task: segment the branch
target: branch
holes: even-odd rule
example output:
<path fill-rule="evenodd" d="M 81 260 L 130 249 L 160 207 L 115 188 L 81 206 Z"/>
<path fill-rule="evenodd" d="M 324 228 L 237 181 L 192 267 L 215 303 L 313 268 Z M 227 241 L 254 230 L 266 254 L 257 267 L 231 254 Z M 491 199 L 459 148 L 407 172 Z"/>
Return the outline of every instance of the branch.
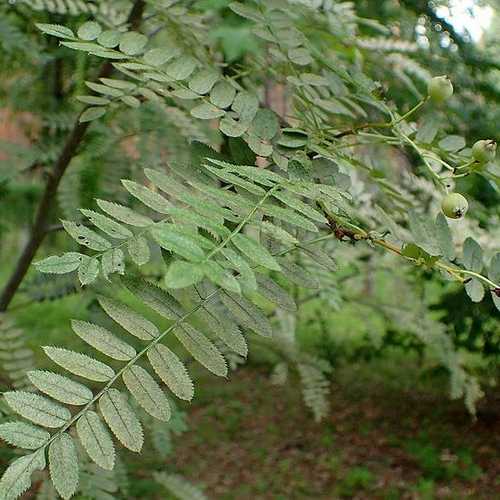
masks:
<path fill-rule="evenodd" d="M 89 126 L 90 122 L 80 123 L 78 117 L 55 164 L 53 169 L 48 178 L 44 192 L 38 206 L 35 219 L 28 242 L 24 248 L 11 276 L 0 295 L 0 312 L 6 311 L 27 272 L 30 265 L 47 232 L 47 226 L 51 209 L 53 205 L 58 188 L 62 178 L 73 157 L 75 156 Z M 128 23 L 132 29 L 137 29 L 141 22 L 145 7 L 145 0 L 136 0 L 134 5 L 128 17 Z M 107 61 L 102 67 L 98 78 L 108 77 L 113 73 L 113 65 Z"/>
<path fill-rule="evenodd" d="M 333 235 L 340 241 L 355 243 L 359 241 L 366 241 L 385 250 L 397 255 L 414 264 L 420 265 L 420 260 L 404 254 L 403 249 L 389 242 L 382 238 L 376 238 L 357 226 L 352 225 L 348 227 L 339 224 L 332 215 L 328 213 L 322 204 L 320 204 L 328 221 L 328 225 Z M 460 283 L 465 284 L 473 278 L 483 282 L 489 288 L 490 292 L 500 297 L 500 284 L 493 282 L 485 276 L 472 271 L 451 266 L 441 260 L 437 260 L 430 267 L 439 269 L 446 272 Z"/>

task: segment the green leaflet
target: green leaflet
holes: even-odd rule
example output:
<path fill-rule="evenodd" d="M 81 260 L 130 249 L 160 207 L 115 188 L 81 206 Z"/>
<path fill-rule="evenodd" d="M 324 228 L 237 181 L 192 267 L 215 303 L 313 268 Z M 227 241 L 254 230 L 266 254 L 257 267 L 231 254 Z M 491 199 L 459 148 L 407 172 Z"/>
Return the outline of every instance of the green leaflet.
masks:
<path fill-rule="evenodd" d="M 43 349 L 47 356 L 60 366 L 72 373 L 88 379 L 99 382 L 105 382 L 112 378 L 115 374 L 112 368 L 86 355 L 76 352 L 57 347 L 45 346 Z"/>
<path fill-rule="evenodd" d="M 170 288 L 182 288 L 197 283 L 203 279 L 204 273 L 203 267 L 199 264 L 176 260 L 171 263 L 165 276 L 165 285 Z"/>
<path fill-rule="evenodd" d="M 161 247 L 194 262 L 198 262 L 203 260 L 205 256 L 204 252 L 200 247 L 195 240 L 175 229 L 175 226 L 170 224 L 163 224 L 163 225 L 155 227 L 151 232 L 154 239 Z"/>
<path fill-rule="evenodd" d="M 96 201 L 99 207 L 105 212 L 119 221 L 129 225 L 140 227 L 146 227 L 150 226 L 154 223 L 150 218 L 136 212 L 128 207 L 115 203 L 109 202 L 105 200 L 98 199 Z"/>
<path fill-rule="evenodd" d="M 123 91 L 110 86 L 88 81 L 85 82 L 86 86 L 95 92 L 108 96 L 115 97 L 121 97 L 124 93 Z M 79 50 L 89 51 L 84 47 L 93 44 L 66 43 L 66 46 Z M 96 108 L 99 109 L 105 109 L 103 108 Z"/>
<path fill-rule="evenodd" d="M 68 273 L 77 270 L 85 257 L 84 255 L 76 252 L 68 252 L 60 256 L 52 256 L 34 263 L 37 268 L 37 270 L 43 273 L 60 274 Z"/>
<path fill-rule="evenodd" d="M 97 107 L 90 107 L 85 110 L 80 116 L 79 118 L 79 122 L 82 123 L 93 121 L 100 118 L 106 114 L 107 109 L 106 107 L 98 106 L 100 107 L 95 106 Z"/>
<path fill-rule="evenodd" d="M 173 333 L 186 349 L 197 361 L 214 374 L 223 377 L 227 376 L 227 367 L 225 359 L 213 343 L 200 332 L 187 323 L 184 323 L 175 328 Z"/>
<path fill-rule="evenodd" d="M 71 29 L 67 28 L 67 27 L 55 24 L 36 23 L 35 26 L 45 34 L 55 36 L 60 38 L 69 39 L 74 39 L 75 36 Z"/>
<path fill-rule="evenodd" d="M 212 216 L 219 213 L 226 219 L 232 221 L 239 221 L 239 218 L 234 217 L 233 212 L 246 214 L 247 213 L 254 208 L 254 204 L 240 195 L 229 192 L 218 188 L 194 181 L 189 183 L 198 190 L 207 195 L 217 203 L 221 205 L 226 205 L 230 207 L 231 211 L 225 208 L 220 207 L 214 203 L 209 204 L 209 202 L 204 201 L 205 206 L 211 211 L 213 210 Z M 195 209 L 199 210 L 196 206 Z"/>
<path fill-rule="evenodd" d="M 34 471 L 39 470 L 43 470 L 46 466 L 44 450 L 43 449 L 27 455 L 18 458 L 11 463 L 5 472 L 0 482 L 0 497 L 4 500 L 15 500 L 31 486 L 31 476 Z"/>
<path fill-rule="evenodd" d="M 439 243 L 443 256 L 449 260 L 453 260 L 455 256 L 455 251 L 451 231 L 449 227 L 445 216 L 440 212 L 437 216 L 435 221 L 436 233 L 436 237 Z"/>
<path fill-rule="evenodd" d="M 102 255 L 101 262 L 102 271 L 105 279 L 108 279 L 109 275 L 116 272 L 122 275 L 125 273 L 124 252 L 119 248 L 114 248 L 107 251 Z"/>
<path fill-rule="evenodd" d="M 186 187 L 179 183 L 175 178 L 167 176 L 165 173 L 153 169 L 145 168 L 144 171 L 146 178 L 157 187 L 164 192 L 174 197 L 179 199 L 179 195 L 186 193 Z"/>
<path fill-rule="evenodd" d="M 265 195 L 266 191 L 260 187 L 250 182 L 246 181 L 240 177 L 234 174 L 223 169 L 217 168 L 210 166 L 206 165 L 205 168 L 216 175 L 220 178 L 228 183 L 238 186 L 248 191 L 253 194 L 261 196 Z"/>
<path fill-rule="evenodd" d="M 99 399 L 99 407 L 104 419 L 114 434 L 122 444 L 124 446 L 132 451 L 139 452 L 143 444 L 143 433 L 141 425 L 127 401 L 126 397 L 116 389 L 111 388 Z"/>
<path fill-rule="evenodd" d="M 144 55 L 144 62 L 149 65 L 154 66 L 161 66 L 170 60 L 175 54 L 171 51 L 167 50 L 163 47 L 158 48 L 154 48 L 147 51 Z"/>
<path fill-rule="evenodd" d="M 117 323 L 134 336 L 142 340 L 151 340 L 158 336 L 160 333 L 157 327 L 151 322 L 124 304 L 120 302 L 99 295 L 98 299 L 99 303 L 106 313 Z"/>
<path fill-rule="evenodd" d="M 128 192 L 148 207 L 162 214 L 168 214 L 173 205 L 162 196 L 140 184 L 129 180 L 122 180 L 122 183 Z"/>
<path fill-rule="evenodd" d="M 189 100 L 194 100 L 199 99 L 200 96 L 196 93 L 188 89 L 181 88 L 175 90 L 171 92 L 171 95 L 180 99 Z"/>
<path fill-rule="evenodd" d="M 223 225 L 208 219 L 204 217 L 200 217 L 197 213 L 190 209 L 182 208 L 175 208 L 171 210 L 170 214 L 174 222 L 198 227 L 204 229 L 216 239 L 226 238 L 231 232 Z"/>
<path fill-rule="evenodd" d="M 229 107 L 232 103 L 235 97 L 236 93 L 236 89 L 229 82 L 225 81 L 218 81 L 212 89 L 210 93 L 210 100 L 212 104 L 221 109 Z"/>
<path fill-rule="evenodd" d="M 208 103 L 202 103 L 192 108 L 190 112 L 193 117 L 204 120 L 210 120 L 218 118 L 224 116 L 225 112 L 212 104 Z"/>
<path fill-rule="evenodd" d="M 196 68 L 198 62 L 193 58 L 184 54 L 179 58 L 168 65 L 166 69 L 166 72 L 169 77 L 175 80 L 184 80 L 190 76 Z"/>
<path fill-rule="evenodd" d="M 225 170 L 233 172 L 243 177 L 266 186 L 272 187 L 276 184 L 281 184 L 287 180 L 278 174 L 267 169 L 257 168 L 254 166 L 238 165 L 211 158 L 207 158 L 207 161 L 225 169 Z"/>
<path fill-rule="evenodd" d="M 71 417 L 70 411 L 66 408 L 42 396 L 28 392 L 20 391 L 10 391 L 4 393 L 4 397 L 9 406 L 18 414 L 36 424 L 50 428 L 58 428 L 67 423 Z"/>
<path fill-rule="evenodd" d="M 80 39 L 87 40 L 92 40 L 97 39 L 100 34 L 101 34 L 102 30 L 101 26 L 97 22 L 90 21 L 81 25 L 78 29 L 77 34 Z"/>
<path fill-rule="evenodd" d="M 233 236 L 232 243 L 244 254 L 251 260 L 260 265 L 269 269 L 279 271 L 280 267 L 278 263 L 265 248 L 254 240 L 240 233 Z"/>
<path fill-rule="evenodd" d="M 216 83 L 219 80 L 220 76 L 218 72 L 211 68 L 207 69 L 204 69 L 200 71 L 190 80 L 188 85 L 190 89 L 198 94 L 203 95 L 208 93 Z"/>
<path fill-rule="evenodd" d="M 277 115 L 270 109 L 263 108 L 258 110 L 254 118 L 251 126 L 249 132 L 250 133 L 262 139 L 267 140 L 271 140 L 278 133 L 279 129 L 279 121 Z"/>
<path fill-rule="evenodd" d="M 247 138 L 247 143 L 249 147 L 257 156 L 268 157 L 272 155 L 273 151 L 273 146 L 267 142 L 253 135 L 249 135 Z"/>
<path fill-rule="evenodd" d="M 64 228 L 71 237 L 80 244 L 96 251 L 104 251 L 111 248 L 111 243 L 92 230 L 86 227 L 81 224 L 63 220 L 62 223 Z"/>
<path fill-rule="evenodd" d="M 465 240 L 463 247 L 463 256 L 462 260 L 463 264 L 467 269 L 477 273 L 481 273 L 483 266 L 483 252 L 481 247 L 473 238 L 469 237 Z"/>
<path fill-rule="evenodd" d="M 260 309 L 243 297 L 234 294 L 222 293 L 221 298 L 223 303 L 231 313 L 239 324 L 245 328 L 252 330 L 256 333 L 266 337 L 272 337 L 272 332 L 271 325 L 266 317 Z"/>
<path fill-rule="evenodd" d="M 84 256 L 80 265 L 78 269 L 78 274 L 79 280 L 82 286 L 90 284 L 96 280 L 99 274 L 99 261 L 95 258 L 91 258 Z"/>
<path fill-rule="evenodd" d="M 305 217 L 297 213 L 290 209 L 280 207 L 276 205 L 270 205 L 266 204 L 260 208 L 266 215 L 271 216 L 308 231 L 314 232 L 318 232 L 318 228 L 311 221 Z"/>
<path fill-rule="evenodd" d="M 120 97 L 120 100 L 125 103 L 128 107 L 136 108 L 140 107 L 141 103 L 141 101 L 137 98 L 133 96 L 128 95 Z"/>
<path fill-rule="evenodd" d="M 181 225 L 175 225 L 175 230 L 178 235 L 183 236 L 187 238 L 197 245 L 202 249 L 211 251 L 216 247 L 215 243 L 210 238 L 206 237 L 198 232 L 196 228 L 192 226 L 180 224 Z"/>
<path fill-rule="evenodd" d="M 475 278 L 473 278 L 465 284 L 465 289 L 467 294 L 473 302 L 481 302 L 485 295 L 485 291 L 482 282 Z"/>
<path fill-rule="evenodd" d="M 84 209 L 80 209 L 82 214 L 89 219 L 89 221 L 102 231 L 108 235 L 116 239 L 127 239 L 132 237 L 133 233 L 127 228 L 108 217 L 97 212 L 90 210 Z"/>
<path fill-rule="evenodd" d="M 155 372 L 160 378 L 178 398 L 190 401 L 194 394 L 194 390 L 193 383 L 186 368 L 179 358 L 169 349 L 165 346 L 161 344 L 157 344 L 150 349 L 147 353 L 149 361 Z"/>
<path fill-rule="evenodd" d="M 264 23 L 265 19 L 263 15 L 256 9 L 241 2 L 234 1 L 229 4 L 229 8 L 234 12 L 240 16 L 259 23 Z"/>
<path fill-rule="evenodd" d="M 269 277 L 258 273 L 257 277 L 258 289 L 258 293 L 262 295 L 270 301 L 274 303 L 283 309 L 292 312 L 296 312 L 297 307 L 294 301 L 283 288 L 282 288 Z"/>
<path fill-rule="evenodd" d="M 320 283 L 316 276 L 315 276 L 302 267 L 294 263 L 293 261 L 286 257 L 282 257 L 277 259 L 280 265 L 282 274 L 290 281 L 295 284 L 304 288 L 316 289 L 320 287 Z"/>
<path fill-rule="evenodd" d="M 491 260 L 489 269 L 488 274 L 489 279 L 498 285 L 500 282 L 500 253 L 496 253 Z M 500 297 L 496 295 L 497 294 L 493 291 L 490 293 L 494 303 L 498 310 L 500 310 Z"/>
<path fill-rule="evenodd" d="M 232 274 L 232 273 L 222 267 L 221 265 L 214 261 L 207 261 L 203 266 L 204 272 L 207 278 L 219 286 L 231 292 L 237 293 L 237 294 L 241 293 L 241 289 L 238 281 Z"/>
<path fill-rule="evenodd" d="M 125 54 L 130 55 L 135 55 L 140 53 L 144 48 L 148 42 L 148 38 L 144 35 L 140 33 L 131 31 L 124 34 L 121 38 L 119 45 L 120 50 Z"/>
<path fill-rule="evenodd" d="M 293 63 L 299 65 L 304 66 L 309 64 L 313 62 L 313 60 L 308 50 L 302 47 L 298 48 L 288 49 L 288 56 Z"/>
<path fill-rule="evenodd" d="M 281 227 L 274 224 L 268 221 L 263 221 L 256 225 L 252 225 L 271 238 L 276 241 L 278 241 L 286 245 L 296 245 L 300 242 L 292 235 Z"/>
<path fill-rule="evenodd" d="M 245 91 L 240 91 L 236 96 L 233 102 L 232 107 L 233 110 L 240 115 L 239 120 L 248 124 L 249 125 L 255 116 L 259 108 L 258 98 L 254 95 L 250 93 Z"/>
<path fill-rule="evenodd" d="M 98 299 L 99 303 L 106 313 L 117 323 L 134 336 L 142 340 L 151 340 L 159 335 L 159 329 L 151 322 L 124 304 L 115 300 L 101 296 L 99 296 Z"/>
<path fill-rule="evenodd" d="M 19 421 L 6 423 L 0 425 L 0 438 L 12 445 L 21 448 L 33 450 L 40 448 L 50 439 L 50 435 L 47 431 L 31 424 Z"/>
<path fill-rule="evenodd" d="M 134 348 L 104 328 L 98 325 L 83 321 L 76 320 L 72 320 L 71 325 L 74 332 L 84 341 L 100 352 L 114 359 L 121 361 L 128 361 L 137 355 Z"/>
<path fill-rule="evenodd" d="M 412 233 L 419 246 L 431 256 L 438 256 L 443 254 L 438 244 L 436 236 L 436 228 L 432 220 L 428 220 L 424 217 L 417 214 L 413 209 L 408 212 L 409 220 L 409 225 Z"/>
<path fill-rule="evenodd" d="M 233 208 L 229 209 L 220 205 L 226 204 L 221 202 L 221 198 L 226 198 L 232 195 L 227 195 L 224 197 L 219 189 L 197 181 L 190 181 L 191 184 L 197 189 L 202 191 L 204 197 L 200 197 L 198 193 L 191 193 L 187 191 L 183 191 L 175 196 L 180 201 L 187 204 L 199 214 L 207 218 L 213 223 L 222 224 L 225 219 L 231 221 L 237 221 L 240 219 L 232 212 L 234 212 Z M 213 201 L 207 198 L 207 194 L 209 195 L 213 193 L 217 193 L 218 197 Z"/>
<path fill-rule="evenodd" d="M 127 388 L 144 410 L 154 417 L 165 422 L 170 419 L 171 413 L 169 402 L 162 390 L 156 382 L 146 370 L 138 366 L 130 366 L 122 375 L 123 380 Z"/>
<path fill-rule="evenodd" d="M 149 261 L 150 257 L 150 251 L 149 246 L 147 240 L 141 236 L 137 236 L 128 240 L 127 245 L 128 251 L 131 258 L 136 264 L 140 266 L 145 264 Z"/>
<path fill-rule="evenodd" d="M 229 248 L 224 248 L 220 251 L 229 262 L 223 263 L 234 269 L 239 273 L 238 281 L 243 290 L 250 291 L 256 290 L 257 286 L 255 275 L 253 270 L 244 258 L 242 257 L 236 252 Z"/>
<path fill-rule="evenodd" d="M 50 475 L 55 488 L 62 498 L 67 499 L 71 498 L 76 492 L 78 485 L 79 475 L 78 458 L 75 445 L 70 435 L 66 433 L 64 433 L 54 439 L 49 448 L 48 454 Z"/>
<path fill-rule="evenodd" d="M 149 307 L 161 315 L 168 319 L 174 320 L 180 318 L 184 312 L 180 303 L 166 291 L 144 280 L 125 277 L 123 281 L 125 285 L 134 295 L 140 299 Z"/>
<path fill-rule="evenodd" d="M 225 135 L 229 137 L 234 137 L 232 138 L 240 137 L 246 132 L 250 124 L 247 122 L 239 122 L 230 117 L 231 116 L 225 115 L 221 120 L 219 126 L 220 131 Z"/>
<path fill-rule="evenodd" d="M 291 196 L 287 193 L 283 191 L 274 191 L 272 195 L 286 205 L 308 217 L 320 223 L 326 224 L 328 221 L 320 212 L 303 202 L 299 199 Z"/>
<path fill-rule="evenodd" d="M 204 321 L 215 335 L 231 349 L 241 356 L 246 357 L 248 353 L 248 348 L 245 337 L 242 334 L 236 324 L 225 316 L 222 308 L 217 308 L 215 304 L 206 303 L 197 313 L 197 316 Z"/>
<path fill-rule="evenodd" d="M 98 36 L 97 41 L 99 44 L 106 48 L 112 48 L 116 47 L 119 43 L 122 36 L 121 32 L 114 30 L 105 30 Z"/>
<path fill-rule="evenodd" d="M 48 395 L 54 399 L 61 402 L 73 405 L 82 405 L 86 404 L 92 400 L 93 394 L 91 390 L 85 386 L 66 377 L 52 372 L 40 370 L 29 371 L 27 375 L 33 385 L 42 392 Z"/>
<path fill-rule="evenodd" d="M 496 253 L 492 258 L 490 264 L 488 275 L 489 279 L 495 283 L 499 284 L 500 280 L 500 253 Z"/>
<path fill-rule="evenodd" d="M 78 420 L 76 424 L 76 430 L 80 441 L 90 458 L 99 466 L 107 470 L 113 470 L 115 459 L 115 452 L 113 442 L 109 433 L 96 412 L 88 410 Z"/>
<path fill-rule="evenodd" d="M 312 246 L 308 246 L 305 244 L 299 247 L 314 263 L 320 265 L 329 271 L 334 272 L 337 270 L 337 266 L 335 262 L 332 257 L 322 250 L 318 248 L 313 248 Z"/>

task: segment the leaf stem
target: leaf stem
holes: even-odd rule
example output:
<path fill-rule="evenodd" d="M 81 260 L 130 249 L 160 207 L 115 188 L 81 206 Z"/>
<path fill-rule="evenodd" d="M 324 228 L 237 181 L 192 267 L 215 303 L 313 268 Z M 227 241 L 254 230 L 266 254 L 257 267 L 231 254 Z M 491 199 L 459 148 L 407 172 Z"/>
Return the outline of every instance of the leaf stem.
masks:
<path fill-rule="evenodd" d="M 426 96 L 425 98 L 418 103 L 406 113 L 396 120 L 391 123 L 391 126 L 394 126 L 398 124 L 406 119 L 413 114 L 425 104 L 429 98 L 429 96 Z"/>

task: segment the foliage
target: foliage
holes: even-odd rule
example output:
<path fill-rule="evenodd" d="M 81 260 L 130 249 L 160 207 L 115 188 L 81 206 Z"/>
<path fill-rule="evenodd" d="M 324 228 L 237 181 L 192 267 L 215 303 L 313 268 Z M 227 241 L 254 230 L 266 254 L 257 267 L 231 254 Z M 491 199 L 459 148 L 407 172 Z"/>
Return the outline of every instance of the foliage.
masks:
<path fill-rule="evenodd" d="M 293 369 L 301 382 L 304 400 L 318 422 L 327 415 L 331 363 L 297 343 L 295 332 L 311 289 L 319 310 L 315 324 L 326 330 L 325 309 L 369 296 L 369 284 L 355 294 L 349 285 L 340 291 L 339 265 L 350 262 L 356 279 L 369 275 L 380 250 L 399 260 L 406 273 L 407 294 L 394 309 L 380 302 L 379 310 L 397 331 L 423 347 L 450 375 L 451 397 L 461 398 L 472 415 L 482 393 L 478 379 L 464 361 L 445 325 L 429 312 L 429 301 L 417 292 L 426 278 L 460 284 L 474 304 L 484 300 L 494 320 L 500 309 L 500 254 L 494 237 L 500 175 L 491 140 L 487 154 L 447 123 L 450 107 L 458 107 L 464 96 L 444 77 L 434 77 L 415 40 L 394 37 L 381 21 L 365 17 L 350 3 L 280 0 L 224 3 L 222 8 L 187 7 L 178 1 L 136 1 L 127 20 L 128 2 L 23 1 L 16 4 L 0 24 L 0 38 L 8 59 L 17 52 L 27 59 L 31 50 L 56 73 L 50 94 L 38 80 L 46 103 L 38 124 L 39 143 L 34 152 L 13 148 L 22 160 L 3 177 L 2 196 L 15 198 L 15 177 L 41 171 L 49 176 L 25 252 L 30 262 L 45 237 L 53 255 L 34 261 L 35 270 L 54 277 L 54 290 L 33 292 L 34 277 L 20 290 L 37 302 L 84 290 L 96 300 L 91 321 L 73 319 L 71 329 L 89 347 L 43 346 L 46 356 L 72 376 L 35 368 L 26 374 L 33 388 L 7 391 L 3 394 L 12 411 L 32 423 L 13 421 L 2 425 L 1 435 L 8 443 L 31 452 L 12 461 L 0 483 L 1 498 L 16 498 L 30 487 L 32 473 L 48 468 L 53 486 L 60 496 L 68 499 L 79 491 L 92 498 L 107 497 L 122 487 L 106 474 L 120 463 L 112 436 L 127 450 L 140 453 L 148 429 L 160 456 L 171 435 L 155 421 L 168 422 L 176 410 L 165 388 L 180 400 L 191 401 L 196 384 L 186 365 L 191 357 L 214 375 L 227 377 L 230 357 L 246 358 L 250 344 L 259 343 L 277 354 L 272 380 L 283 385 Z M 22 331 L 1 326 L 6 346 L 23 364 L 7 363 L 6 372 L 18 383 L 28 364 Z M 227 19 L 232 32 L 252 36 L 252 50 L 228 53 L 224 31 L 212 34 L 218 19 Z M 154 479 L 180 498 L 204 498 L 203 494 L 175 474 L 158 473 Z M 18 13 L 40 12 L 35 24 L 41 35 L 21 31 Z M 486 185 L 492 199 L 459 194 L 466 181 Z M 59 219 L 71 242 L 57 234 L 50 240 L 45 222 Z M 101 494 L 85 492 L 96 472 L 105 479 Z M 16 89 L 6 85 L 20 108 L 29 82 Z M 354 485 L 371 482 L 361 469 L 351 478 Z M 74 97 L 83 107 L 63 109 L 68 97 Z M 33 49 L 23 48 L 25 38 L 36 38 Z M 17 209 L 5 226 L 15 228 Z M 80 110 L 73 125 L 72 109 Z"/>

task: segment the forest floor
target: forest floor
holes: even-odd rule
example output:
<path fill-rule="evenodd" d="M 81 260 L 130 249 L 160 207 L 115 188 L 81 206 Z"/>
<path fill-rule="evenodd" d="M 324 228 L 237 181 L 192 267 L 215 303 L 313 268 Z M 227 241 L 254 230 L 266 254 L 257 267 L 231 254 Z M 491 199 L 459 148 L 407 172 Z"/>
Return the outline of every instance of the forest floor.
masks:
<path fill-rule="evenodd" d="M 158 460 L 154 453 L 125 454 L 130 474 L 129 491 L 123 499 L 166 500 L 165 491 L 151 479 L 152 471 L 162 469 L 180 474 L 201 487 L 210 500 L 306 500 L 310 499 L 415 500 L 448 499 L 500 500 L 500 388 L 486 390 L 488 395 L 479 403 L 477 421 L 470 417 L 462 400 L 451 401 L 448 396 L 448 376 L 419 365 L 416 356 L 406 352 L 385 350 L 383 357 L 370 361 L 345 362 L 333 369 L 330 415 L 318 424 L 303 403 L 299 384 L 293 379 L 284 387 L 273 386 L 269 380 L 270 366 L 252 350 L 248 364 L 231 373 L 227 380 L 213 376 L 194 363 L 189 370 L 197 381 L 194 401 L 185 408 L 189 430 L 174 439 L 173 450 L 166 460 Z M 57 302 L 57 308 L 44 304 L 31 306 L 23 315 L 21 327 L 32 336 L 34 348 L 42 338 L 45 345 L 64 345 L 69 349 L 80 348 L 79 339 L 59 325 L 67 325 L 70 317 L 87 318 L 87 304 L 79 295 Z M 7 447 L 0 447 L 0 465 L 13 457 Z M 345 324 L 346 331 L 356 331 L 357 326 L 337 321 L 336 327 Z M 41 357 L 39 367 L 46 367 L 47 358 Z"/>
<path fill-rule="evenodd" d="M 401 367 L 387 367 L 387 359 L 382 370 L 377 363 L 354 365 L 337 371 L 331 397 L 331 414 L 322 422 L 317 424 L 302 403 L 297 385 L 278 387 L 271 385 L 266 369 L 249 366 L 232 373 L 230 382 L 214 378 L 198 385 L 199 392 L 188 413 L 189 431 L 179 438 L 174 453 L 175 468 L 193 482 L 201 485 L 209 498 L 219 500 L 271 499 L 275 500 L 352 498 L 359 499 L 500 499 L 500 403 L 493 398 L 484 402 L 475 421 L 467 414 L 462 401 L 449 401 L 444 388 L 436 389 L 431 382 L 418 380 L 418 371 L 401 373 Z"/>

